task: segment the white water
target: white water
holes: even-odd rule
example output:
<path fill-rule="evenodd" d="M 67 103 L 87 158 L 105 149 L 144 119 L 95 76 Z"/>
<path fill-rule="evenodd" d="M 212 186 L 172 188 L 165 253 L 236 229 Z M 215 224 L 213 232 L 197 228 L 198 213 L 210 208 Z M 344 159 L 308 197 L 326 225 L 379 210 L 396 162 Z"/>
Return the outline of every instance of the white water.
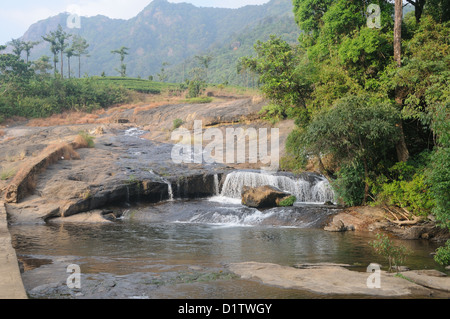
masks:
<path fill-rule="evenodd" d="M 328 180 L 320 176 L 314 183 L 300 178 L 295 179 L 290 177 L 273 175 L 251 172 L 233 172 L 226 177 L 220 197 L 225 198 L 240 199 L 243 187 L 245 186 L 254 187 L 258 187 L 267 185 L 276 187 L 297 197 L 297 202 L 308 203 L 318 203 L 322 204 L 328 201 L 335 202 L 335 195 Z"/>

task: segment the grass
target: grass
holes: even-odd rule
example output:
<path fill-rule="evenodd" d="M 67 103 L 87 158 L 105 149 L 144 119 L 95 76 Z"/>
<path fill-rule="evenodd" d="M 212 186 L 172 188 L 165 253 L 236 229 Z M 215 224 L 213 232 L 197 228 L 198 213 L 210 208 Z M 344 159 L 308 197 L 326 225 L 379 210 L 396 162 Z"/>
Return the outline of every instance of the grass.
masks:
<path fill-rule="evenodd" d="M 297 200 L 298 199 L 294 196 L 291 196 L 281 201 L 279 204 L 280 207 L 286 207 L 293 206 L 293 205 Z"/>
<path fill-rule="evenodd" d="M 94 77 L 94 79 L 100 83 L 118 85 L 123 87 L 123 88 L 141 93 L 152 94 L 160 94 L 166 90 L 174 89 L 178 86 L 176 84 L 156 82 L 148 80 L 135 78 L 121 77 Z"/>
<path fill-rule="evenodd" d="M 15 176 L 16 172 L 16 170 L 14 169 L 10 169 L 6 170 L 2 170 L 2 172 L 0 174 L 0 180 L 4 181 L 8 180 L 14 176 Z"/>
<path fill-rule="evenodd" d="M 193 98 L 190 98 L 183 101 L 184 103 L 195 104 L 205 104 L 210 103 L 214 100 L 213 99 L 212 97 L 197 97 Z"/>
<path fill-rule="evenodd" d="M 95 139 L 86 132 L 79 132 L 79 134 L 75 139 L 75 141 L 74 141 L 77 146 L 77 148 L 93 148 L 95 145 L 94 140 Z"/>

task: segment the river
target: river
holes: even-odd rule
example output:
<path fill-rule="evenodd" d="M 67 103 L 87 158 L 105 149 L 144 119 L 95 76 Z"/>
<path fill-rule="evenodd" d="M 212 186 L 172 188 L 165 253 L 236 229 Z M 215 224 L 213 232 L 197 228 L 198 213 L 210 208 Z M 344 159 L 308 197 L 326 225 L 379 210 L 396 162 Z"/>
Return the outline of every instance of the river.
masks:
<path fill-rule="evenodd" d="M 251 261 L 292 266 L 302 263 L 314 263 L 325 262 L 349 264 L 356 270 L 364 272 L 370 263 L 377 262 L 386 265 L 385 261 L 373 253 L 368 242 L 374 239 L 374 234 L 349 232 L 345 233 L 332 233 L 321 230 L 323 224 L 336 209 L 313 203 L 296 203 L 294 207 L 263 210 L 250 209 L 241 205 L 236 199 L 223 197 L 219 195 L 213 198 L 197 200 L 170 200 L 159 204 L 129 206 L 119 221 L 103 224 L 50 223 L 41 225 L 12 225 L 10 229 L 14 246 L 24 268 L 23 279 L 27 292 L 31 298 L 43 298 L 178 299 L 258 299 L 273 298 L 277 299 L 332 298 L 337 296 L 316 294 L 306 291 L 268 286 L 255 281 L 241 279 L 228 271 L 227 264 Z M 405 262 L 410 269 L 433 269 L 437 267 L 431 255 L 438 245 L 425 240 L 409 241 L 396 240 L 414 252 Z M 67 267 L 73 264 L 80 266 L 80 288 L 69 289 L 67 285 Z M 346 296 L 361 298 L 366 296 Z"/>

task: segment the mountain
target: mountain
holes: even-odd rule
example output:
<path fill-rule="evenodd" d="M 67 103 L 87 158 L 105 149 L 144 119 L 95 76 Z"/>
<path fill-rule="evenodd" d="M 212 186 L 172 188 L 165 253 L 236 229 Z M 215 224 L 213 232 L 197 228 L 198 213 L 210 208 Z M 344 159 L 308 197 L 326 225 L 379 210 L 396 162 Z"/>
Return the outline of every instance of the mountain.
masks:
<path fill-rule="evenodd" d="M 51 56 L 49 45 L 41 39 L 44 35 L 61 25 L 66 32 L 80 35 L 89 42 L 89 57 L 83 57 L 82 74 L 99 75 L 104 72 L 108 75 L 119 75 L 115 70 L 120 66 L 119 56 L 111 54 L 112 50 L 125 46 L 129 48 L 129 54 L 125 60 L 128 76 L 147 78 L 150 75 L 156 76 L 164 62 L 169 64 L 170 81 L 183 81 L 180 70 L 182 64 L 185 70 L 187 61 L 192 61 L 193 56 L 208 53 L 218 57 L 211 65 L 211 79 L 222 82 L 226 78 L 233 77 L 213 74 L 237 69 L 235 65 L 223 65 L 223 63 L 234 63 L 239 56 L 251 54 L 253 45 L 256 40 L 265 38 L 275 30 L 281 30 L 288 38 L 297 39 L 299 32 L 292 15 L 292 0 L 273 0 L 263 5 L 251 5 L 236 9 L 198 7 L 185 3 L 171 3 L 165 0 L 154 0 L 136 16 L 128 20 L 114 19 L 99 15 L 92 17 L 81 17 L 81 29 L 67 29 L 68 12 L 37 22 L 31 26 L 21 39 L 25 41 L 42 41 L 37 47 L 32 50 L 31 61 L 45 54 Z"/>

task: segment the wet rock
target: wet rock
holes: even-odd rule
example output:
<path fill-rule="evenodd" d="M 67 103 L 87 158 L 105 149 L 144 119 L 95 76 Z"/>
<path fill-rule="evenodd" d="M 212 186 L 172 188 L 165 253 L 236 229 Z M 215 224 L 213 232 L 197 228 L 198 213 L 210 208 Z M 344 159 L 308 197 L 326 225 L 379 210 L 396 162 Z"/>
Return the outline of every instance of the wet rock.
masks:
<path fill-rule="evenodd" d="M 255 208 L 270 208 L 278 206 L 279 201 L 291 196 L 289 193 L 284 192 L 279 189 L 275 187 L 266 185 L 267 186 L 263 186 L 255 188 L 244 186 L 242 192 L 242 204 L 247 206 Z"/>

